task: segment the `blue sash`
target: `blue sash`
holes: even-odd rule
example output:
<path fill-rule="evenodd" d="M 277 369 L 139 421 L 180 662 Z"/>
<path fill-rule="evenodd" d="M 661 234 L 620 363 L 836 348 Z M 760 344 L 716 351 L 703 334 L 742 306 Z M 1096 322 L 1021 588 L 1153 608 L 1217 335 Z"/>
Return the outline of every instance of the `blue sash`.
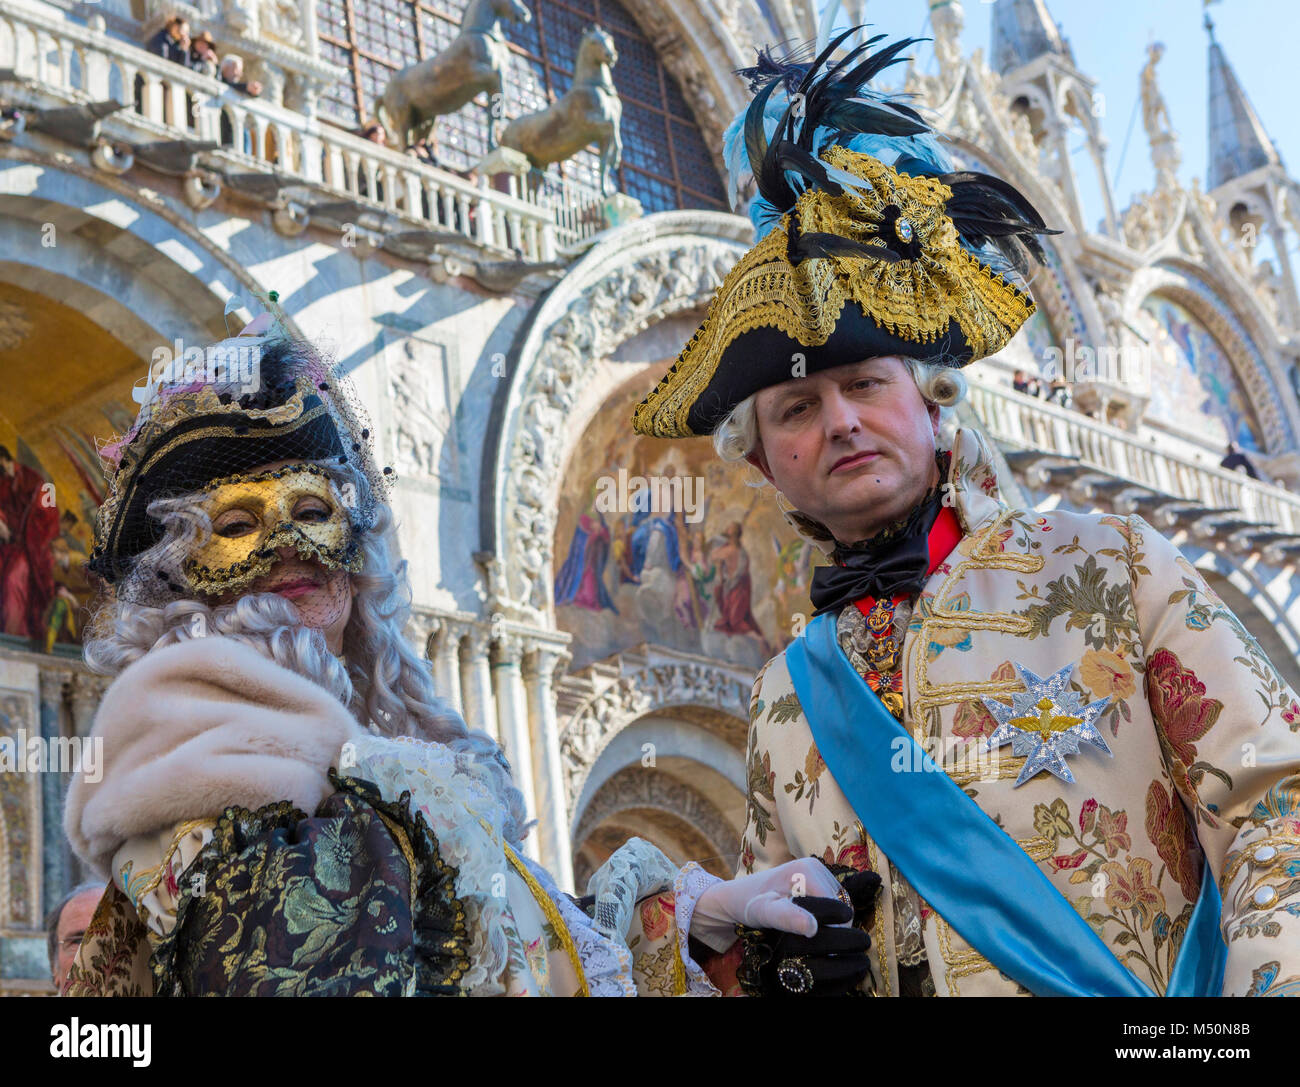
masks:
<path fill-rule="evenodd" d="M 871 837 L 924 898 L 971 945 L 1001 971 L 1036 995 L 1152 996 L 1156 994 L 1128 970 L 1018 844 L 940 768 L 883 705 L 837 645 L 835 615 L 827 613 L 816 618 L 786 649 L 787 667 L 814 740 L 828 768 Z M 1227 951 L 1220 932 L 1221 896 L 1207 859 L 1200 894 L 1172 972 L 1166 996 L 1220 995 Z M 901 752 L 905 770 L 893 769 Z"/>

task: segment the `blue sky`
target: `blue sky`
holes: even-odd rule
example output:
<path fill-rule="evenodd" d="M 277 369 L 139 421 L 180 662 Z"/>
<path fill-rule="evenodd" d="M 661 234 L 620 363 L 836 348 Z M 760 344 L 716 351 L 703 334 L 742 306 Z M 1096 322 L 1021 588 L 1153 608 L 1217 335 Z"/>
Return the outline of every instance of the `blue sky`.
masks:
<path fill-rule="evenodd" d="M 1180 179 L 1185 185 L 1206 174 L 1208 38 L 1201 21 L 1207 10 L 1215 25 L 1215 35 L 1293 177 L 1300 166 L 1300 112 L 1295 105 L 1300 82 L 1300 5 L 1291 0 L 1220 0 L 1206 9 L 1200 0 L 1047 0 L 1048 10 L 1068 38 L 1081 71 L 1096 80 L 1103 96 L 1101 123 L 1107 141 L 1106 166 L 1119 212 L 1135 193 L 1151 189 L 1155 178 L 1140 114 L 1136 115 L 1139 73 L 1146 60 L 1146 44 L 1155 39 L 1167 47 L 1157 70 L 1158 80 L 1179 138 L 1182 155 Z M 865 0 L 864 20 L 891 37 L 929 35 L 927 0 Z M 978 0 L 965 0 L 964 52 L 989 48 L 993 4 Z M 1082 150 L 1073 157 L 1089 222 L 1094 226 L 1103 215 L 1094 172 Z M 912 49 L 922 71 L 938 71 L 929 42 Z"/>

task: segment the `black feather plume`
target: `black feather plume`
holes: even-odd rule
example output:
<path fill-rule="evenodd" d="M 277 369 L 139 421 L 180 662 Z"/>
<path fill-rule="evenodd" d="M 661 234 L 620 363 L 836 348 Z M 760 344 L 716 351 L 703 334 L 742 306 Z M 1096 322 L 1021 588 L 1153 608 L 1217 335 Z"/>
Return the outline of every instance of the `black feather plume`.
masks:
<path fill-rule="evenodd" d="M 817 153 L 819 130 L 832 142 L 846 142 L 858 134 L 900 138 L 927 135 L 932 130 L 918 112 L 901 101 L 867 91 L 867 84 L 884 70 L 905 60 L 903 50 L 926 39 L 905 38 L 871 51 L 886 35 L 877 35 L 847 50 L 836 62 L 830 59 L 861 27 L 853 27 L 837 35 L 814 58 L 810 47 L 802 46 L 779 57 L 764 48 L 753 67 L 739 70 L 755 94 L 744 120 L 744 145 L 758 193 L 780 216 L 793 208 L 801 192 L 812 186 L 835 196 L 844 191 Z M 974 250 L 991 243 L 1023 276 L 1028 274 L 1030 256 L 1041 262 L 1045 255 L 1036 235 L 1053 234 L 1031 203 L 1011 185 L 995 176 L 966 170 L 943 173 L 930 161 L 909 154 L 893 163 L 898 173 L 935 178 L 952 190 L 945 208 L 964 244 Z M 788 253 L 793 263 L 822 256 L 869 257 L 879 260 L 908 260 L 920 256 L 917 242 L 898 238 L 891 218 L 867 242 L 826 233 L 801 234 L 793 222 L 788 231 Z M 789 99 L 770 140 L 766 136 L 765 111 L 777 87 L 783 87 Z"/>
<path fill-rule="evenodd" d="M 831 55 L 862 28 L 852 27 L 838 35 L 809 63 L 793 59 L 804 54 L 804 48 L 777 59 L 768 49 L 760 50 L 756 66 L 738 70 L 756 92 L 744 121 L 745 147 L 758 194 L 781 215 L 791 209 L 804 187 L 791 183 L 787 170 L 835 195 L 841 187 L 830 181 L 813 148 L 817 132 L 823 128 L 847 138 L 864 134 L 903 137 L 930 132 L 928 124 L 910 107 L 878 96 L 859 98 L 871 78 L 902 59 L 900 52 L 920 39 L 903 39 L 871 53 L 871 49 L 886 36 L 877 35 L 851 49 L 838 61 L 830 62 Z M 785 88 L 790 98 L 770 141 L 766 136 L 764 120 L 768 102 L 778 86 Z"/>
<path fill-rule="evenodd" d="M 805 260 L 835 256 L 839 257 L 868 258 L 892 262 L 905 259 L 904 255 L 889 248 L 882 240 L 863 242 L 832 233 L 822 232 L 801 232 L 796 220 L 792 219 L 787 234 L 787 258 L 792 265 L 797 266 Z"/>
<path fill-rule="evenodd" d="M 990 243 L 1000 250 L 1022 276 L 1028 275 L 1029 268 L 1026 253 L 1042 264 L 1046 255 L 1036 235 L 1054 235 L 1062 232 L 1048 228 L 1038 211 L 1014 186 L 996 176 L 973 171 L 938 172 L 923 160 L 909 156 L 898 160 L 894 167 L 902 174 L 933 177 L 953 191 L 944 208 L 964 242 L 974 249 Z"/>

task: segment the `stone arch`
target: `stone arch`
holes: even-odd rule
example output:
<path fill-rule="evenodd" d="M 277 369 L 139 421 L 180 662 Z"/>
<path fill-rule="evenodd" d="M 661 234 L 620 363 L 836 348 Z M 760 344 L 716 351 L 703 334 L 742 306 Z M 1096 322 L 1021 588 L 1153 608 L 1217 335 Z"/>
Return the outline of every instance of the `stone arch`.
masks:
<path fill-rule="evenodd" d="M 482 548 L 500 557 L 504 574 L 503 602 L 553 626 L 553 543 L 561 472 L 571 440 L 568 413 L 592 379 L 596 361 L 659 320 L 704 308 L 726 273 L 752 242 L 752 226 L 739 216 L 703 211 L 674 211 L 655 214 L 608 232 L 542 301 L 518 335 L 508 361 L 509 384 L 505 396 L 495 404 L 488 430 L 497 440 L 486 444 L 483 477 L 494 490 L 483 500 Z"/>
<path fill-rule="evenodd" d="M 56 298 L 74 307 L 147 358 L 158 344 L 178 337 L 198 344 L 226 337 L 223 309 L 232 293 L 260 291 L 260 285 L 242 265 L 162 200 L 144 200 L 139 190 L 119 179 L 73 162 L 55 162 L 48 154 L 11 147 L 0 180 L 0 279 Z M 237 312 L 244 320 L 252 316 L 242 307 Z M 291 320 L 290 332 L 300 334 Z"/>
<path fill-rule="evenodd" d="M 736 871 L 743 825 L 738 827 L 718 806 L 709 786 L 688 780 L 691 765 L 687 764 L 683 778 L 674 767 L 645 768 L 638 765 L 623 767 L 611 775 L 593 795 L 574 831 L 575 885 L 583 887 L 592 870 L 633 834 L 650 840 L 678 864 L 694 860 L 718 876 L 729 877 Z M 743 809 L 744 793 L 734 792 Z M 701 773 L 708 774 L 708 767 L 696 766 Z"/>
<path fill-rule="evenodd" d="M 652 711 L 629 722 L 614 734 L 589 769 L 573 809 L 571 826 L 575 831 L 585 821 L 594 798 L 611 778 L 632 765 L 654 770 L 668 763 L 690 762 L 706 768 L 717 780 L 711 783 L 714 792 L 730 788 L 743 801 L 745 786 L 744 749 L 733 741 L 741 738 L 739 729 L 728 728 L 729 722 L 722 723 L 722 728 L 710 727 L 708 716 L 691 711 L 708 708 L 696 707 L 675 712 Z"/>
<path fill-rule="evenodd" d="M 1096 128 L 1096 119 L 1093 113 L 1093 92 L 1075 76 L 1067 75 L 1062 78 L 1056 87 L 1057 108 L 1061 116 L 1073 119 L 1088 133 Z"/>
<path fill-rule="evenodd" d="M 1223 348 L 1263 430 L 1267 453 L 1275 454 L 1296 448 L 1296 433 L 1291 414 L 1283 406 L 1283 381 L 1259 346 L 1260 341 L 1228 301 L 1232 294 L 1205 278 L 1201 271 L 1180 260 L 1168 259 L 1147 267 L 1134 276 L 1125 293 L 1122 311 L 1131 318 L 1148 297 L 1163 296 L 1183 306 L 1197 318 Z"/>
<path fill-rule="evenodd" d="M 1032 82 L 1024 82 L 1011 87 L 1007 91 L 1011 109 L 1015 112 L 1023 113 L 1028 120 L 1036 142 L 1043 137 L 1051 120 L 1055 106 L 1049 94 L 1040 86 Z"/>
<path fill-rule="evenodd" d="M 655 756 L 689 759 L 712 767 L 743 794 L 743 752 L 748 732 L 748 706 L 753 684 L 752 674 L 738 668 L 666 652 L 653 655 L 621 654 L 601 666 L 601 672 L 616 671 L 617 677 L 579 703 L 560 724 L 560 746 L 566 801 L 571 827 L 575 827 L 587 803 L 609 774 L 631 762 L 640 763 L 643 742 L 655 743 Z"/>

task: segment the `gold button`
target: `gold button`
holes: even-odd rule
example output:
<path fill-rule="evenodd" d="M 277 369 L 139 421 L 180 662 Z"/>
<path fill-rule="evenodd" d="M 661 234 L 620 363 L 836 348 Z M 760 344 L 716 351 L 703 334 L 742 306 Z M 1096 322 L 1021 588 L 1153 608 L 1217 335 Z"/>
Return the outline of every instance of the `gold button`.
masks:
<path fill-rule="evenodd" d="M 1259 887 L 1254 893 L 1253 898 L 1254 904 L 1260 908 L 1265 908 L 1272 905 L 1276 901 L 1278 896 L 1275 888 L 1270 886 Z"/>
<path fill-rule="evenodd" d="M 1277 851 L 1273 846 L 1267 845 L 1262 845 L 1255 850 L 1253 854 L 1253 859 L 1255 863 L 1265 864 L 1271 862 L 1276 856 Z"/>

